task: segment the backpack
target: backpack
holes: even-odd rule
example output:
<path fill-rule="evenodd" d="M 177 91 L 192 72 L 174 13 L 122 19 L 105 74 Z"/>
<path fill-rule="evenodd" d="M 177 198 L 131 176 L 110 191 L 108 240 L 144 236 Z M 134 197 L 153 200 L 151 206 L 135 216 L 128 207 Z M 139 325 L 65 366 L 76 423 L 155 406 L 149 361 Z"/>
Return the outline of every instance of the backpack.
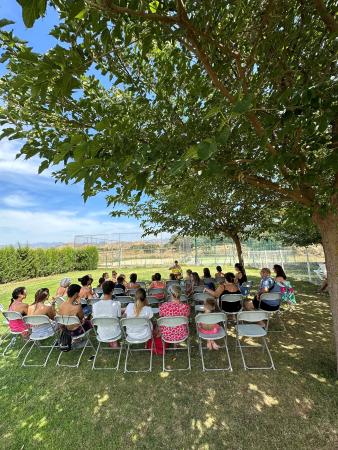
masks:
<path fill-rule="evenodd" d="M 67 352 L 71 350 L 72 348 L 72 339 L 71 332 L 66 328 L 64 328 L 61 333 L 60 336 L 59 343 L 59 347 L 60 351 Z"/>

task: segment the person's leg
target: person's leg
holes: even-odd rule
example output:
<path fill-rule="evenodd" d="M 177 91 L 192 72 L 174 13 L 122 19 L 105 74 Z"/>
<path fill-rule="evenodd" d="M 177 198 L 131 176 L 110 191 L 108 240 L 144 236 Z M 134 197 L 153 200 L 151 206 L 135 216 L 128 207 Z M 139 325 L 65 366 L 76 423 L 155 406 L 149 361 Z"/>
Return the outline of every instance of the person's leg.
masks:
<path fill-rule="evenodd" d="M 212 348 L 215 350 L 219 350 L 220 346 L 213 340 L 212 339 L 211 344 Z"/>
<path fill-rule="evenodd" d="M 212 345 L 211 340 L 207 340 L 207 348 L 210 350 L 212 350 Z"/>

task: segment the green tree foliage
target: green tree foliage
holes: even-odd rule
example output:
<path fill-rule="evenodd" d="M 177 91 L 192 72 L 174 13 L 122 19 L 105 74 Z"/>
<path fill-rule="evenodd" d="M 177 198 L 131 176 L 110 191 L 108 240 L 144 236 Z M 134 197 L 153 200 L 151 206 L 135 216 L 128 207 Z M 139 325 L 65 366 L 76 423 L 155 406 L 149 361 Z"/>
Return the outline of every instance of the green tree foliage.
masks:
<path fill-rule="evenodd" d="M 98 252 L 96 247 L 85 247 L 74 249 L 69 247 L 61 248 L 39 249 L 34 249 L 27 247 L 20 247 L 16 248 L 9 246 L 0 248 L 0 283 L 6 283 L 12 281 L 20 280 L 51 275 L 53 274 L 64 273 L 75 270 L 92 270 L 97 268 L 98 258 Z"/>

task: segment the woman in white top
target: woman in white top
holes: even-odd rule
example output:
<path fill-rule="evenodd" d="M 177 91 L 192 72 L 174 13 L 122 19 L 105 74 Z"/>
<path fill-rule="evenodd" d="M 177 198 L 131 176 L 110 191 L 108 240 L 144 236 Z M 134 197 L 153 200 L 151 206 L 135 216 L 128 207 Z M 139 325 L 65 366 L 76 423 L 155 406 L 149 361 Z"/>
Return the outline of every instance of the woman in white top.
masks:
<path fill-rule="evenodd" d="M 112 300 L 112 293 L 114 289 L 114 283 L 110 280 L 106 280 L 102 285 L 103 296 L 101 300 L 93 304 L 93 318 L 104 317 L 119 318 L 121 315 L 121 306 L 119 302 Z M 120 333 L 120 329 L 119 325 L 109 326 L 105 326 L 99 325 L 97 328 L 97 332 L 100 339 L 105 340 L 110 340 L 116 338 Z"/>
<path fill-rule="evenodd" d="M 151 319 L 153 316 L 153 312 L 151 308 L 148 304 L 146 296 L 146 292 L 143 288 L 139 288 L 136 292 L 135 297 L 135 303 L 129 303 L 126 308 L 125 315 L 128 318 L 142 318 Z M 152 331 L 152 325 L 150 321 L 150 326 L 146 324 L 138 326 L 127 327 L 127 334 L 131 339 L 140 340 L 144 340 L 151 339 Z"/>

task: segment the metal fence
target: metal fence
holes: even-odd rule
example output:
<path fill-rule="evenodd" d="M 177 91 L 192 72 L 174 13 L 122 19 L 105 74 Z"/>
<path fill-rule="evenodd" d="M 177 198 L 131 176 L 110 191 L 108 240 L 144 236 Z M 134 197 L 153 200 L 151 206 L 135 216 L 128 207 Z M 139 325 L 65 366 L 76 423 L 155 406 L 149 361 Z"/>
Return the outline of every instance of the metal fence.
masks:
<path fill-rule="evenodd" d="M 141 267 L 169 267 L 176 259 L 184 266 L 201 266 L 210 267 L 218 265 L 225 266 L 233 266 L 238 260 L 236 248 L 232 241 L 226 239 L 210 240 L 203 238 L 180 238 L 174 242 L 166 236 L 160 235 L 158 237 L 142 238 L 141 234 L 131 233 L 121 233 L 113 235 L 77 235 L 74 239 L 74 246 L 93 245 L 97 246 L 99 253 L 99 267 L 107 269 L 116 268 Z M 260 268 L 265 267 L 272 267 L 275 263 L 283 266 L 288 275 L 298 279 L 306 280 L 319 284 L 322 275 L 318 269 L 323 266 L 325 259 L 321 246 L 315 246 L 303 248 L 295 247 L 284 247 L 274 242 L 266 241 L 256 241 L 252 240 L 243 243 L 243 255 L 246 267 Z"/>

